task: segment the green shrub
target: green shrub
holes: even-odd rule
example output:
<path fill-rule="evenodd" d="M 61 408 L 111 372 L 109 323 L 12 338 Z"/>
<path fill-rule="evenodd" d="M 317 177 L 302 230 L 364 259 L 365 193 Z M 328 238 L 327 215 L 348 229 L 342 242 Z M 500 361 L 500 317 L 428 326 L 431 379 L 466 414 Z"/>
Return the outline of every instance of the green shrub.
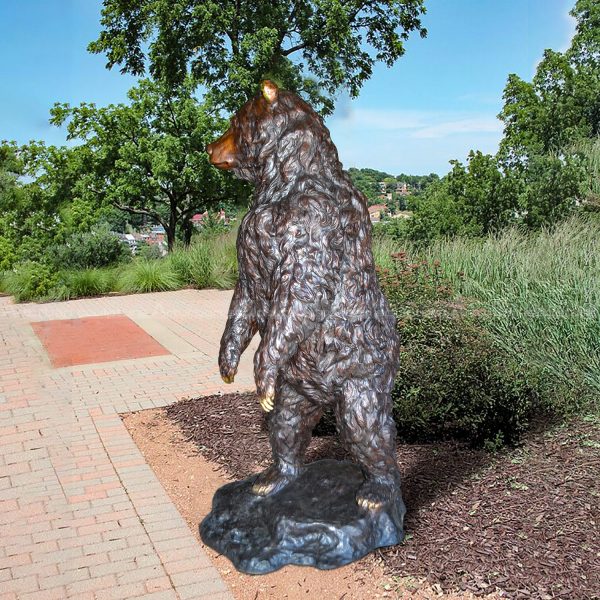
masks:
<path fill-rule="evenodd" d="M 29 262 L 20 264 L 14 271 L 8 273 L 4 278 L 3 285 L 5 292 L 13 296 L 17 302 L 24 302 L 34 300 L 45 299 L 56 285 L 58 281 L 57 274 L 47 265 L 39 263 Z"/>
<path fill-rule="evenodd" d="M 466 439 L 475 444 L 496 448 L 505 443 L 515 442 L 526 427 L 537 401 L 534 389 L 527 381 L 524 372 L 493 344 L 492 339 L 483 326 L 480 317 L 468 306 L 453 300 L 453 292 L 442 274 L 438 263 L 411 262 L 403 252 L 393 255 L 394 263 L 391 268 L 380 271 L 381 285 L 396 316 L 401 343 L 400 364 L 393 392 L 394 415 L 400 438 L 408 440 L 428 440 L 451 437 Z"/>
<path fill-rule="evenodd" d="M 142 259 L 149 260 L 158 260 L 163 258 L 163 253 L 160 248 L 157 244 L 151 244 L 143 243 L 139 245 L 137 252 L 137 257 Z"/>
<path fill-rule="evenodd" d="M 170 261 L 162 260 L 150 261 L 141 259 L 133 262 L 124 269 L 119 279 L 117 286 L 120 291 L 127 293 L 140 293 L 158 291 L 165 291 L 178 289 L 182 286 L 183 282 L 176 271 L 172 268 Z"/>
<path fill-rule="evenodd" d="M 61 269 L 88 269 L 108 266 L 129 260 L 131 256 L 127 246 L 121 242 L 117 236 L 104 228 L 102 228 L 89 232 L 71 234 L 66 240 L 64 244 L 57 245 L 52 248 L 50 254 L 50 259 L 55 266 Z"/>
<path fill-rule="evenodd" d="M 206 288 L 210 286 L 212 264 L 211 247 L 208 241 L 200 237 L 194 240 L 187 249 L 183 248 L 172 252 L 168 259 L 173 269 L 186 284 L 200 289 Z"/>
<path fill-rule="evenodd" d="M 6 271 L 0 271 L 0 294 L 8 294 L 7 287 L 7 281 L 10 275 L 10 272 Z"/>
<path fill-rule="evenodd" d="M 49 246 L 51 243 L 52 238 L 44 235 L 44 231 L 36 231 L 34 235 L 27 235 L 23 236 L 15 250 L 14 264 L 33 263 L 43 263 L 47 262 Z"/>
<path fill-rule="evenodd" d="M 389 240 L 403 241 L 409 239 L 411 218 L 396 217 L 394 218 L 388 218 L 383 220 L 378 223 L 373 224 L 373 231 L 374 241 L 381 238 L 386 238 Z"/>
<path fill-rule="evenodd" d="M 237 256 L 235 244 L 231 243 L 231 238 L 225 237 L 214 241 L 212 245 L 212 252 L 213 258 L 210 278 L 211 276 L 210 286 L 219 289 L 230 289 L 234 287 L 238 277 L 238 269 Z"/>
<path fill-rule="evenodd" d="M 16 256 L 13 243 L 8 239 L 6 237 L 0 236 L 0 271 L 7 270 L 11 268 L 15 260 Z"/>
<path fill-rule="evenodd" d="M 574 143 L 571 149 L 574 153 L 580 157 L 584 170 L 583 190 L 585 199 L 584 205 L 584 209 L 596 212 L 600 212 L 600 136 L 589 139 L 581 139 Z"/>
<path fill-rule="evenodd" d="M 188 248 L 179 248 L 170 254 L 167 260 L 180 279 L 186 284 L 199 289 L 209 288 L 230 289 L 234 286 L 238 276 L 237 258 L 234 234 L 230 232 L 223 236 L 210 236 L 202 235 L 195 238 Z"/>

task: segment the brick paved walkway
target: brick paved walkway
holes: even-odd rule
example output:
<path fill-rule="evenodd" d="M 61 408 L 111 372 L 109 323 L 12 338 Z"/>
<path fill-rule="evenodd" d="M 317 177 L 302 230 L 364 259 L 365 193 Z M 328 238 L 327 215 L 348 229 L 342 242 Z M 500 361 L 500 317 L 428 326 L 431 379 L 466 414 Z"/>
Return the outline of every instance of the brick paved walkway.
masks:
<path fill-rule="evenodd" d="M 251 365 L 252 349 L 246 353 L 234 386 L 223 386 L 216 367 L 218 345 L 230 297 L 230 292 L 184 290 L 176 292 L 93 299 L 41 305 L 15 305 L 7 298 L 0 298 L 0 599 L 155 599 L 232 598 L 227 589 L 123 426 L 119 413 L 164 406 L 184 397 L 253 388 Z M 52 369 L 47 353 L 33 331 L 31 322 L 102 315 L 127 315 L 170 352 L 166 355 Z"/>

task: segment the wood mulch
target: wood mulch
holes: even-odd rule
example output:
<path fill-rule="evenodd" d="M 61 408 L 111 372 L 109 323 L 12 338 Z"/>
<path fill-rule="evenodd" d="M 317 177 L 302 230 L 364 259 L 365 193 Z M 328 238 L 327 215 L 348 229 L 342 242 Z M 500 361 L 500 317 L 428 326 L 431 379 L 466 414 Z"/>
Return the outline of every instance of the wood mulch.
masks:
<path fill-rule="evenodd" d="M 408 510 L 406 526 L 407 537 L 404 544 L 377 552 L 373 560 L 383 560 L 389 577 L 426 579 L 430 586 L 441 591 L 464 590 L 480 596 L 496 591 L 509 599 L 600 599 L 600 430 L 597 420 L 577 419 L 566 425 L 552 427 L 541 423 L 525 439 L 520 447 L 494 455 L 455 442 L 398 445 L 398 461 L 404 477 L 404 495 Z M 169 407 L 166 412 L 205 458 L 219 465 L 231 478 L 243 478 L 269 464 L 270 450 L 264 417 L 254 394 L 229 394 L 181 401 Z M 326 457 L 345 458 L 346 454 L 335 435 L 322 435 L 313 439 L 306 458 L 311 461 Z"/>

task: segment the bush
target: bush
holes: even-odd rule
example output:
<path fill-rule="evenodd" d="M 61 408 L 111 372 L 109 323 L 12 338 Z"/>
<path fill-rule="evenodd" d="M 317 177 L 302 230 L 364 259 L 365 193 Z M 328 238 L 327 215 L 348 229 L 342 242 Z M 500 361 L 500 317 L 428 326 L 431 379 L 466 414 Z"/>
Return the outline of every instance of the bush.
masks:
<path fill-rule="evenodd" d="M 103 267 L 126 261 L 131 258 L 128 248 L 120 241 L 118 237 L 106 229 L 102 228 L 89 232 L 71 234 L 64 243 L 53 247 L 50 253 L 50 261 L 60 269 L 87 269 Z"/>
<path fill-rule="evenodd" d="M 7 287 L 7 282 L 8 278 L 10 275 L 10 273 L 6 271 L 0 271 L 0 294 L 8 294 Z"/>
<path fill-rule="evenodd" d="M 527 381 L 524 372 L 500 352 L 481 323 L 481 317 L 467 306 L 452 300 L 453 294 L 448 282 L 442 277 L 438 263 L 410 262 L 404 253 L 393 255 L 394 263 L 391 268 L 380 271 L 380 280 L 391 307 L 397 318 L 401 343 L 400 364 L 392 396 L 395 417 L 400 438 L 412 441 L 455 437 L 494 449 L 505 443 L 515 442 L 526 427 L 537 401 L 534 389 Z"/>
<path fill-rule="evenodd" d="M 31 262 L 27 262 L 20 265 L 13 271 L 5 275 L 3 282 L 3 288 L 5 292 L 13 296 L 17 302 L 23 302 L 47 298 L 58 282 L 57 275 L 49 266 L 44 264 Z"/>
<path fill-rule="evenodd" d="M 45 236 L 43 231 L 39 231 L 34 235 L 26 235 L 22 237 L 15 250 L 14 264 L 35 263 L 47 263 L 48 251 L 52 238 Z"/>
<path fill-rule="evenodd" d="M 11 268 L 14 262 L 16 257 L 13 243 L 8 239 L 6 237 L 0 236 L 0 271 L 7 270 Z"/>
<path fill-rule="evenodd" d="M 137 253 L 137 257 L 142 259 L 149 260 L 159 260 L 163 258 L 163 253 L 158 245 L 154 244 L 143 243 L 139 245 Z"/>

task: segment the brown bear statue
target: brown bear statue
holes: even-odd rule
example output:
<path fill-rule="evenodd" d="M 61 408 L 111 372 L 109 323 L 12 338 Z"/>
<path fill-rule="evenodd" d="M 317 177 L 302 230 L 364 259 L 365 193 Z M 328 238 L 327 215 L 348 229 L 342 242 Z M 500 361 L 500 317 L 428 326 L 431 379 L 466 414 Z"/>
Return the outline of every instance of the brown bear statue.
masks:
<path fill-rule="evenodd" d="M 226 133 L 206 148 L 212 164 L 254 184 L 255 191 L 251 206 L 240 226 L 237 243 L 239 278 L 233 295 L 219 354 L 220 373 L 225 382 L 233 382 L 240 357 L 257 331 L 261 339 L 254 361 L 255 382 L 261 405 L 268 414 L 269 431 L 274 463 L 253 480 L 252 494 L 273 498 L 302 476 L 304 453 L 325 407 L 332 406 L 336 416 L 338 430 L 364 477 L 354 496 L 359 509 L 368 513 L 395 502 L 399 521 L 405 515 L 400 492 L 400 476 L 395 457 L 396 430 L 392 415 L 391 390 L 398 363 L 399 343 L 394 318 L 378 284 L 371 247 L 371 226 L 365 196 L 355 188 L 339 161 L 337 151 L 320 116 L 296 94 L 280 89 L 272 81 L 264 81 L 258 94 L 235 114 Z"/>

